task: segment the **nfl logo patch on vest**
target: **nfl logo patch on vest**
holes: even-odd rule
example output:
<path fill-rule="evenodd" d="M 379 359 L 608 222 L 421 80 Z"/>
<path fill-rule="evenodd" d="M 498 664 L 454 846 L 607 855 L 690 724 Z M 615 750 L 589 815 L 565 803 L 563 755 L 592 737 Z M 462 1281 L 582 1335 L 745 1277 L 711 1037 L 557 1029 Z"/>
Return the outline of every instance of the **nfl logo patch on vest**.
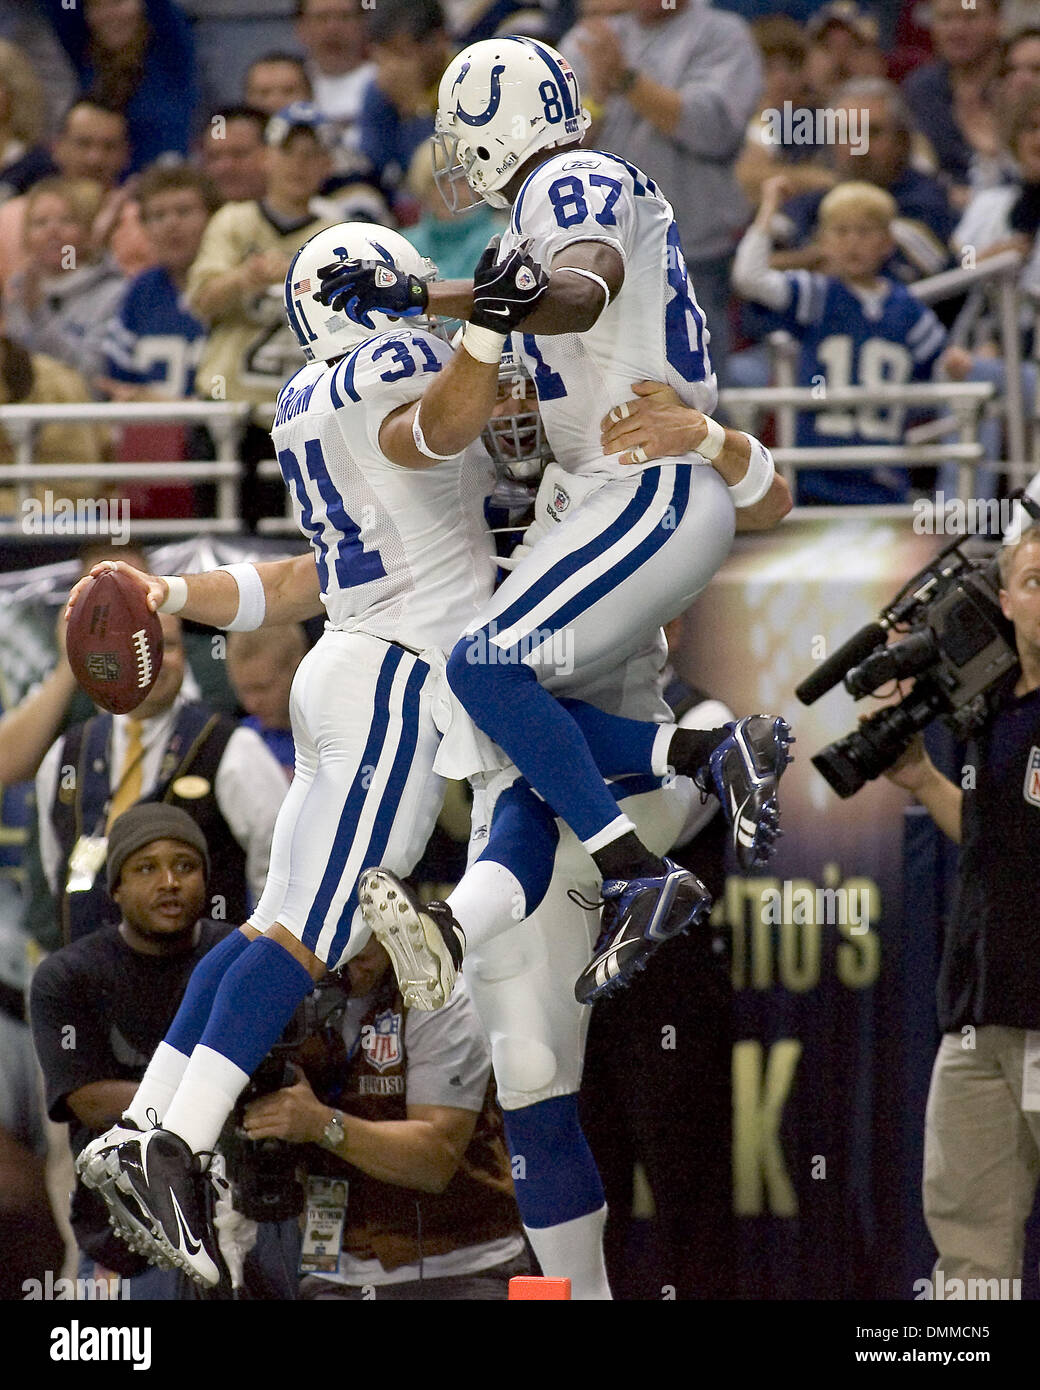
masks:
<path fill-rule="evenodd" d="M 390 1067 L 398 1064 L 401 1059 L 401 1015 L 388 1009 L 376 1015 L 374 1024 L 365 1025 L 362 1031 L 361 1045 L 368 1062 L 381 1072 Z"/>
<path fill-rule="evenodd" d="M 1023 793 L 1025 800 L 1033 805 L 1040 806 L 1040 748 L 1034 745 L 1031 749 L 1028 759 Z"/>

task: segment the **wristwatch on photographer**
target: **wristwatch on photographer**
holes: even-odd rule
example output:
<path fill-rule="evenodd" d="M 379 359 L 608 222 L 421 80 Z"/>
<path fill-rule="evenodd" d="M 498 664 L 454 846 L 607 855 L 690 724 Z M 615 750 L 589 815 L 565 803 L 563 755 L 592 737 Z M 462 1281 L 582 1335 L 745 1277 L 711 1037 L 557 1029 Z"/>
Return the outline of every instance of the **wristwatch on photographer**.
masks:
<path fill-rule="evenodd" d="M 332 1116 L 326 1125 L 320 1142 L 322 1147 L 332 1150 L 338 1150 L 345 1138 L 344 1113 L 335 1109 Z"/>

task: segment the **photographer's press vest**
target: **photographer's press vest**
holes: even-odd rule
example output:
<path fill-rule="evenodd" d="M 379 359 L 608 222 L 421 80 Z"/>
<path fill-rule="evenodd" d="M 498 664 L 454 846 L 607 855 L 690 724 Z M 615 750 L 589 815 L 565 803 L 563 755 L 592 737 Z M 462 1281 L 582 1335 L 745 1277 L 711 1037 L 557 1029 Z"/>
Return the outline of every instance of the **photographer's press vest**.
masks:
<path fill-rule="evenodd" d="M 156 785 L 140 801 L 159 801 L 183 808 L 202 830 L 208 845 L 211 867 L 207 891 L 207 915 L 239 924 L 247 916 L 246 856 L 220 811 L 214 788 L 217 769 L 236 726 L 235 721 L 196 702 L 182 704 L 165 748 Z M 61 852 L 56 882 L 61 886 L 57 904 L 65 943 L 75 940 L 117 915 L 108 896 L 104 868 L 99 870 L 90 889 L 66 893 L 70 856 L 79 836 L 104 835 L 107 808 L 110 798 L 110 757 L 113 717 L 104 713 L 69 729 L 65 736 L 50 817 Z M 73 786 L 65 787 L 61 768 L 74 767 Z"/>
<path fill-rule="evenodd" d="M 495 1100 L 494 1083 L 490 1080 L 476 1128 L 456 1173 L 443 1193 L 427 1193 L 379 1181 L 341 1162 L 328 1171 L 347 1178 L 349 1186 L 343 1249 L 359 1259 L 378 1258 L 387 1271 L 458 1249 L 518 1234 L 520 1228 L 501 1116 Z M 376 1122 L 406 1119 L 405 1005 L 398 990 L 378 990 L 374 1001 L 362 1022 L 359 1045 L 355 1048 L 338 1095 L 326 1101 L 353 1115 Z"/>

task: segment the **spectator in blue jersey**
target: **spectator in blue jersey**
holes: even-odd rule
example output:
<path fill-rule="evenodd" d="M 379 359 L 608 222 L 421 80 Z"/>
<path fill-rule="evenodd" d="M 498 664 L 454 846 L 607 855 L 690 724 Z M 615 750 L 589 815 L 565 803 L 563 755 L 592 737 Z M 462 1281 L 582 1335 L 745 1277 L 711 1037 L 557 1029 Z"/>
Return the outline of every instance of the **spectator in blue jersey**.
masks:
<path fill-rule="evenodd" d="M 291 779 L 294 771 L 295 755 L 289 707 L 290 688 L 297 669 L 309 649 L 307 635 L 302 625 L 294 623 L 267 627 L 247 632 L 228 633 L 226 654 L 228 679 L 238 701 L 248 716 L 240 720 L 242 726 L 256 730 Z"/>
<path fill-rule="evenodd" d="M 382 0 L 367 16 L 367 33 L 376 72 L 364 95 L 358 122 L 360 150 L 372 163 L 382 184 L 392 187 L 400 185 L 418 148 L 432 135 L 438 82 L 451 56 L 443 13 L 437 0 Z"/>
<path fill-rule="evenodd" d="M 132 280 L 105 334 L 106 374 L 98 382 L 99 389 L 112 399 L 125 401 L 190 397 L 193 393 L 195 369 L 206 330 L 181 302 L 187 274 L 195 258 L 208 220 L 221 202 L 216 189 L 205 173 L 185 165 L 169 167 L 158 165 L 142 174 L 135 188 L 141 220 L 155 254 L 156 264 Z"/>
<path fill-rule="evenodd" d="M 879 272 L 892 250 L 891 224 L 897 212 L 892 195 L 870 183 L 845 182 L 830 191 L 820 205 L 820 240 L 824 273 L 804 271 L 786 272 L 770 268 L 772 218 L 787 191 L 783 176 L 767 181 L 757 217 L 742 240 L 735 259 L 733 281 L 737 293 L 769 310 L 767 328 L 787 330 L 800 341 L 797 384 L 831 389 L 858 386 L 877 388 L 929 379 L 947 340 L 945 330 L 932 311 L 915 300 L 905 286 Z M 901 442 L 905 409 L 871 404 L 854 409 L 838 408 L 798 415 L 797 446 L 833 448 Z M 844 470 L 800 470 L 796 498 L 798 504 L 877 503 L 905 500 L 908 482 L 905 469 Z"/>
<path fill-rule="evenodd" d="M 172 0 L 86 0 L 71 6 L 64 0 L 40 0 L 84 90 L 126 114 L 131 150 L 131 170 L 137 172 L 168 151 L 187 155 L 198 94 L 195 50 L 190 25 L 180 6 Z"/>

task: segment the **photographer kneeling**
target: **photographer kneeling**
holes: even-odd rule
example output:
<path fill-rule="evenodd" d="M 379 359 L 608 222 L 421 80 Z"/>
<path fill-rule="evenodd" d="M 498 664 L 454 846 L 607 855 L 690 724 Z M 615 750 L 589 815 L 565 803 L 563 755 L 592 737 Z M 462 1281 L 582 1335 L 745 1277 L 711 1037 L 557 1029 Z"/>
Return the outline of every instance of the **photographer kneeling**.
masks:
<path fill-rule="evenodd" d="M 343 969 L 349 980 L 349 996 L 334 974 L 320 982 L 314 1006 L 322 1021 L 295 1054 L 314 1086 L 302 1078 L 245 1106 L 244 1129 L 249 1140 L 279 1139 L 313 1146 L 299 1153 L 299 1164 L 307 1169 L 307 1227 L 303 1240 L 301 1299 L 490 1300 L 507 1298 L 509 1277 L 529 1272 L 501 1119 L 490 1080 L 491 1050 L 462 979 L 445 1007 L 429 1014 L 405 1008 L 385 949 L 373 938 Z"/>
<path fill-rule="evenodd" d="M 939 1254 L 933 1275 L 934 1297 L 1013 1297 L 1022 1272 L 1024 1232 L 1040 1174 L 1040 891 L 1040 525 L 1034 524 L 1000 554 L 1001 608 L 1013 626 L 1020 666 L 1006 676 L 989 721 L 968 752 L 975 779 L 963 792 L 935 769 L 919 735 L 886 775 L 917 798 L 945 833 L 961 845 L 956 902 L 947 930 L 938 985 L 938 1014 L 943 1036 L 933 1070 L 926 1114 L 923 1197 L 926 1222 Z"/>

